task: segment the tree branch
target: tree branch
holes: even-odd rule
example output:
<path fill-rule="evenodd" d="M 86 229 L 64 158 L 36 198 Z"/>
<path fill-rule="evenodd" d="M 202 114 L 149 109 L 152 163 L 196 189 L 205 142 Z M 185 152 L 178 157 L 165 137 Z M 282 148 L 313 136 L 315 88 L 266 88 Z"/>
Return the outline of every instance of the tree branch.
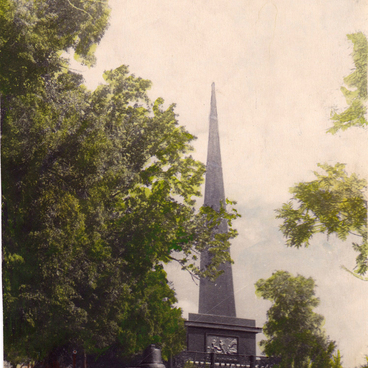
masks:
<path fill-rule="evenodd" d="M 77 7 L 73 4 L 69 1 L 71 0 L 67 0 L 70 5 L 74 8 L 81 11 L 86 13 L 91 19 L 92 17 L 88 12 L 83 9 Z"/>
<path fill-rule="evenodd" d="M 342 270 L 343 269 L 355 277 L 363 281 L 368 281 L 368 277 L 364 277 L 362 276 L 357 274 L 350 270 L 346 267 L 342 265 L 341 266 Z"/>

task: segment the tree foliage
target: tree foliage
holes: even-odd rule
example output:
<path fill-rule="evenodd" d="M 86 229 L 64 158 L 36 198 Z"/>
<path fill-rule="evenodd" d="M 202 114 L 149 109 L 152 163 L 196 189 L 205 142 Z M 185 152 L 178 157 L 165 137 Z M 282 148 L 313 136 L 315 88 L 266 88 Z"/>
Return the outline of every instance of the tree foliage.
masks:
<path fill-rule="evenodd" d="M 195 210 L 195 198 L 200 195 L 200 187 L 205 170 L 204 165 L 190 157 L 193 136 L 178 124 L 173 105 L 165 107 L 161 97 L 151 104 L 146 94 L 151 82 L 130 74 L 126 65 L 105 73 L 106 82 L 94 91 L 86 90 L 81 76 L 69 70 L 66 61 L 60 58 L 60 52 L 72 46 L 87 62 L 92 60 L 92 45 L 100 39 L 106 26 L 108 10 L 105 1 L 6 1 L 1 2 L 0 65 L 2 144 L 2 198 L 4 325 L 4 348 L 7 358 L 14 363 L 45 359 L 62 346 L 70 345 L 81 346 L 85 351 L 101 353 L 113 345 L 124 355 L 134 354 L 153 342 L 161 344 L 164 356 L 182 350 L 184 331 L 181 310 L 174 306 L 177 300 L 163 268 L 164 263 L 175 261 L 195 276 L 217 277 L 220 263 L 231 260 L 228 252 L 229 240 L 237 234 L 231 223 L 237 214 L 222 207 L 219 213 L 207 207 Z M 206 247 L 213 254 L 212 265 L 201 271 L 196 264 L 197 256 Z M 228 222 L 229 233 L 212 235 L 222 221 Z"/>
<path fill-rule="evenodd" d="M 42 1 L 36 0 L 0 0 L 0 91 L 6 95 L 12 93 L 18 94 L 30 87 L 43 81 L 41 76 L 49 75 L 67 67 L 66 60 L 60 57 L 61 52 L 70 49 L 74 49 L 76 53 L 85 64 L 92 65 L 95 60 L 93 52 L 96 46 L 101 39 L 108 24 L 109 9 L 107 5 L 107 0 L 92 1 L 88 0 L 46 0 Z"/>
<path fill-rule="evenodd" d="M 353 247 L 359 254 L 356 260 L 356 274 L 363 275 L 367 272 L 368 264 L 367 221 L 367 202 L 365 198 L 366 180 L 358 178 L 355 174 L 349 175 L 344 171 L 345 164 L 338 164 L 334 166 L 318 164 L 318 166 L 326 172 L 322 174 L 315 172 L 317 179 L 309 182 L 300 182 L 289 190 L 293 195 L 291 201 L 283 205 L 281 209 L 276 210 L 278 218 L 283 219 L 283 223 L 280 228 L 287 240 L 287 246 L 294 247 L 308 246 L 312 237 L 316 233 L 336 234 L 341 240 L 346 240 L 348 235 L 355 235 L 362 239 L 360 243 L 353 242 Z"/>
<path fill-rule="evenodd" d="M 326 172 L 322 174 L 315 172 L 317 179 L 309 182 L 298 183 L 289 190 L 293 196 L 289 202 L 284 204 L 281 208 L 276 210 L 278 218 L 283 220 L 280 228 L 287 240 L 287 245 L 293 247 L 308 246 L 313 234 L 317 233 L 336 234 L 341 240 L 346 240 L 349 234 L 356 236 L 360 240 L 352 242 L 352 247 L 358 254 L 354 271 L 347 270 L 360 279 L 367 280 L 364 276 L 368 269 L 367 199 L 365 193 L 367 186 L 367 180 L 359 178 L 356 174 L 348 175 L 345 171 L 345 164 L 338 163 L 334 165 L 320 164 L 317 165 Z M 349 106 L 346 110 L 339 114 L 335 112 L 330 116 L 335 125 L 327 131 L 335 134 L 340 129 L 345 130 L 350 127 L 362 127 L 367 125 L 366 114 L 367 90 L 367 58 L 368 42 L 366 36 L 362 32 L 348 35 L 354 46 L 353 58 L 355 66 L 355 70 L 343 80 L 349 88 L 356 88 L 352 90 L 342 87 L 341 89 Z"/>
<path fill-rule="evenodd" d="M 340 130 L 345 130 L 351 127 L 363 127 L 367 125 L 366 113 L 367 109 L 366 105 L 367 99 L 367 71 L 368 49 L 368 41 L 365 35 L 361 32 L 357 33 L 349 34 L 348 39 L 352 41 L 354 46 L 353 53 L 353 59 L 355 67 L 354 71 L 346 77 L 344 79 L 344 83 L 349 89 L 343 86 L 341 90 L 346 100 L 348 107 L 343 112 L 339 113 L 335 111 L 331 111 L 331 118 L 334 125 L 327 131 L 334 134 Z"/>
<path fill-rule="evenodd" d="M 332 357 L 332 363 L 331 368 L 343 368 L 342 363 L 342 359 L 339 349 L 336 354 Z"/>
<path fill-rule="evenodd" d="M 311 367 L 315 368 L 319 367 L 324 368 L 332 366 L 332 355 L 335 348 L 335 343 L 328 340 L 321 329 L 323 317 L 312 310 L 319 304 L 319 300 L 315 295 L 315 281 L 311 278 L 306 278 L 299 275 L 295 277 L 285 271 L 276 271 L 268 280 L 261 279 L 255 284 L 257 294 L 267 300 L 271 301 L 272 305 L 267 313 L 267 320 L 262 330 L 268 339 L 260 341 L 260 345 L 267 356 L 278 357 L 281 361 L 278 366 L 288 368 L 293 367 L 298 368 Z"/>

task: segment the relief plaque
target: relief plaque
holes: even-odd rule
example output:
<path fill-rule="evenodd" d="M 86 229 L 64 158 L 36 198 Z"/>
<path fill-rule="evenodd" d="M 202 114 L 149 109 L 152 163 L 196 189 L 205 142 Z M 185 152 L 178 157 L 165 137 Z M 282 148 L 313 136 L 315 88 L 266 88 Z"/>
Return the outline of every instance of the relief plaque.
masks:
<path fill-rule="evenodd" d="M 218 354 L 234 355 L 238 353 L 238 339 L 234 337 L 217 336 L 213 335 L 207 335 L 207 339 L 206 344 L 208 353 L 214 352 Z"/>

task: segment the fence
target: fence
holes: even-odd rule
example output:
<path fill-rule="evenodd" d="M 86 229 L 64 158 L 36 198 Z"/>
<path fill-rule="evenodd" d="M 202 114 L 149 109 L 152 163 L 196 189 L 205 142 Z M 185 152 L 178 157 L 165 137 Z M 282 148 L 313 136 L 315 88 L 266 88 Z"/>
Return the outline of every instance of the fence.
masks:
<path fill-rule="evenodd" d="M 184 351 L 173 359 L 172 366 L 171 368 L 183 368 L 189 364 L 198 368 L 221 368 L 219 367 L 227 368 L 268 368 L 272 367 L 280 361 L 275 358 L 271 358 L 260 356 L 232 355 L 228 355 L 212 353 L 196 352 Z"/>

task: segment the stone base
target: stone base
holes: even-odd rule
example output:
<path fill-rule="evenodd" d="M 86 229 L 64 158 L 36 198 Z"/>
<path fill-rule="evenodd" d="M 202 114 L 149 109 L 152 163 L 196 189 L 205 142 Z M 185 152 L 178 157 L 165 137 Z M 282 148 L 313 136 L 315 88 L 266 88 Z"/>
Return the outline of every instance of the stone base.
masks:
<path fill-rule="evenodd" d="M 194 352 L 216 352 L 217 354 L 236 355 L 256 355 L 256 334 L 262 332 L 262 329 L 255 326 L 255 320 L 244 319 L 240 318 L 205 314 L 189 314 L 189 318 L 185 323 L 187 330 L 187 350 Z"/>

